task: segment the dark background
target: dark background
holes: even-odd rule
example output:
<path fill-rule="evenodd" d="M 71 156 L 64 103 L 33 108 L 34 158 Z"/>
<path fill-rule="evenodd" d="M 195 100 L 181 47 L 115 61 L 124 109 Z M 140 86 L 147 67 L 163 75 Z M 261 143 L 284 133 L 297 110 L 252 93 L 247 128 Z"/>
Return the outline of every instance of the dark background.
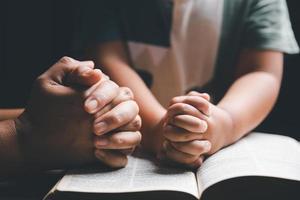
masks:
<path fill-rule="evenodd" d="M 82 4 L 85 1 L 75 0 L 71 1 L 65 0 L 32 0 L 28 1 L 14 0 L 5 0 L 0 2 L 0 107 L 22 107 L 25 105 L 33 80 L 59 58 L 65 55 L 78 57 L 74 52 L 71 44 L 75 43 L 73 35 L 76 34 L 81 18 Z M 294 55 L 292 56 L 286 56 L 286 63 L 281 93 L 278 101 L 272 113 L 257 130 L 267 132 L 283 134 L 292 136 L 300 140 L 299 122 L 300 100 L 298 87 L 300 84 L 300 55 Z M 300 4 L 298 0 L 287 0 L 289 6 L 292 23 L 298 41 L 300 41 Z"/>

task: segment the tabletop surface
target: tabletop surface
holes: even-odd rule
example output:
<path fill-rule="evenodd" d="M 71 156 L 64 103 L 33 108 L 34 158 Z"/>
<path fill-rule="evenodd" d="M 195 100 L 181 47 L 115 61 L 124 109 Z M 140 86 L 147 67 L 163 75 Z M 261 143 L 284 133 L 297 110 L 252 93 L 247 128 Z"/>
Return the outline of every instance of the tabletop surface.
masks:
<path fill-rule="evenodd" d="M 52 172 L 48 172 L 36 174 L 27 174 L 17 178 L 12 178 L 4 180 L 0 180 L 0 199 L 11 200 L 41 200 L 55 184 L 62 177 L 64 173 L 63 171 L 50 171 Z"/>

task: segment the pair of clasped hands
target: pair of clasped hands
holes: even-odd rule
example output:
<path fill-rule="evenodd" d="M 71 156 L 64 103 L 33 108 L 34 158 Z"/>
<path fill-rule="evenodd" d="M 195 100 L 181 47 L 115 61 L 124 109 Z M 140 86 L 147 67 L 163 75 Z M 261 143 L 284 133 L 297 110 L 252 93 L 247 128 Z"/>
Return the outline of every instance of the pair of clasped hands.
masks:
<path fill-rule="evenodd" d="M 98 69 L 94 69 L 94 63 L 90 61 L 78 61 L 69 57 L 63 57 L 47 71 L 36 80 L 27 106 L 23 114 L 15 120 L 16 128 L 24 161 L 32 166 L 37 165 L 41 167 L 50 169 L 65 166 L 77 166 L 99 161 L 108 166 L 116 168 L 123 167 L 127 164 L 127 156 L 132 153 L 143 137 L 139 131 L 142 124 L 138 106 L 130 89 L 125 87 L 120 87 Z M 161 146 L 160 158 L 168 159 L 180 163 L 180 155 L 188 151 L 195 151 L 195 156 L 191 156 L 190 166 L 198 167 L 204 158 L 198 154 L 197 143 L 205 143 L 206 152 L 210 151 L 210 142 L 196 139 L 200 137 L 196 132 L 203 132 L 207 127 L 205 120 L 209 114 L 209 104 L 204 102 L 209 102 L 209 95 L 193 92 L 186 96 L 178 97 L 173 99 L 166 115 L 164 125 L 165 129 L 164 136 L 165 140 Z M 201 112 L 193 106 L 200 97 L 202 102 Z M 185 108 L 188 108 L 188 112 L 182 116 Z M 179 138 L 175 130 L 181 130 Z"/>

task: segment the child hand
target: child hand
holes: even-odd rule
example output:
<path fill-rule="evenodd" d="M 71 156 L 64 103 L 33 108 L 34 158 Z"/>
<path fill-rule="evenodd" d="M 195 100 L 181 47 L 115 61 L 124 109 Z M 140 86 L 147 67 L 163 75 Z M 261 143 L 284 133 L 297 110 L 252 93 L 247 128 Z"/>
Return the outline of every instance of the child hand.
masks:
<path fill-rule="evenodd" d="M 194 168 L 200 166 L 203 161 L 203 155 L 209 152 L 211 148 L 211 142 L 203 139 L 203 135 L 206 131 L 208 127 L 207 119 L 209 118 L 210 114 L 210 110 L 209 95 L 205 94 L 202 94 L 197 96 L 193 95 L 181 96 L 173 98 L 167 111 L 166 121 L 164 131 L 164 136 L 166 140 L 163 146 L 163 155 L 169 159 L 174 161 Z"/>
<path fill-rule="evenodd" d="M 203 135 L 203 139 L 207 140 L 211 142 L 211 149 L 208 153 L 208 155 L 212 155 L 218 151 L 222 148 L 232 143 L 238 139 L 233 137 L 233 131 L 234 129 L 233 124 L 233 120 L 230 114 L 224 109 L 218 106 L 211 103 L 209 103 L 210 105 L 210 114 L 209 118 L 206 119 L 208 126 L 208 127 L 206 131 Z M 187 95 L 192 96 L 202 96 L 202 94 L 197 92 L 192 91 Z"/>
<path fill-rule="evenodd" d="M 225 138 L 223 134 L 226 127 L 224 121 L 228 121 L 228 115 L 226 112 L 209 102 L 209 95 L 196 92 L 190 92 L 188 95 L 176 97 L 172 99 L 168 112 L 168 117 L 166 124 L 164 135 L 166 139 L 164 146 L 164 154 L 170 159 L 193 168 L 199 167 L 202 163 L 205 155 L 209 155 L 217 151 L 225 145 Z"/>

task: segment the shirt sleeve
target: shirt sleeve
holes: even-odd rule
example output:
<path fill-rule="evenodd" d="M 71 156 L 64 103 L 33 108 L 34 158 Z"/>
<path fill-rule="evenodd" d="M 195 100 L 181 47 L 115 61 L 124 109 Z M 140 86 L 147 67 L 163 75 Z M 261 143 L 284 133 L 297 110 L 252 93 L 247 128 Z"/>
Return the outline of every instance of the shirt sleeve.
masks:
<path fill-rule="evenodd" d="M 96 45 L 104 42 L 116 40 L 121 39 L 120 23 L 119 22 L 117 8 L 116 4 L 114 0 L 100 0 L 96 1 L 88 1 L 84 7 L 81 19 L 80 27 L 75 40 L 75 45 L 74 45 L 76 49 L 84 49 L 88 47 Z"/>
<path fill-rule="evenodd" d="M 245 38 L 243 42 L 243 46 L 247 48 L 265 49 L 272 50 L 280 51 L 289 54 L 294 54 L 299 53 L 299 48 L 293 32 L 288 11 L 287 5 L 285 0 L 254 0 L 250 6 L 250 8 L 245 24 Z"/>

